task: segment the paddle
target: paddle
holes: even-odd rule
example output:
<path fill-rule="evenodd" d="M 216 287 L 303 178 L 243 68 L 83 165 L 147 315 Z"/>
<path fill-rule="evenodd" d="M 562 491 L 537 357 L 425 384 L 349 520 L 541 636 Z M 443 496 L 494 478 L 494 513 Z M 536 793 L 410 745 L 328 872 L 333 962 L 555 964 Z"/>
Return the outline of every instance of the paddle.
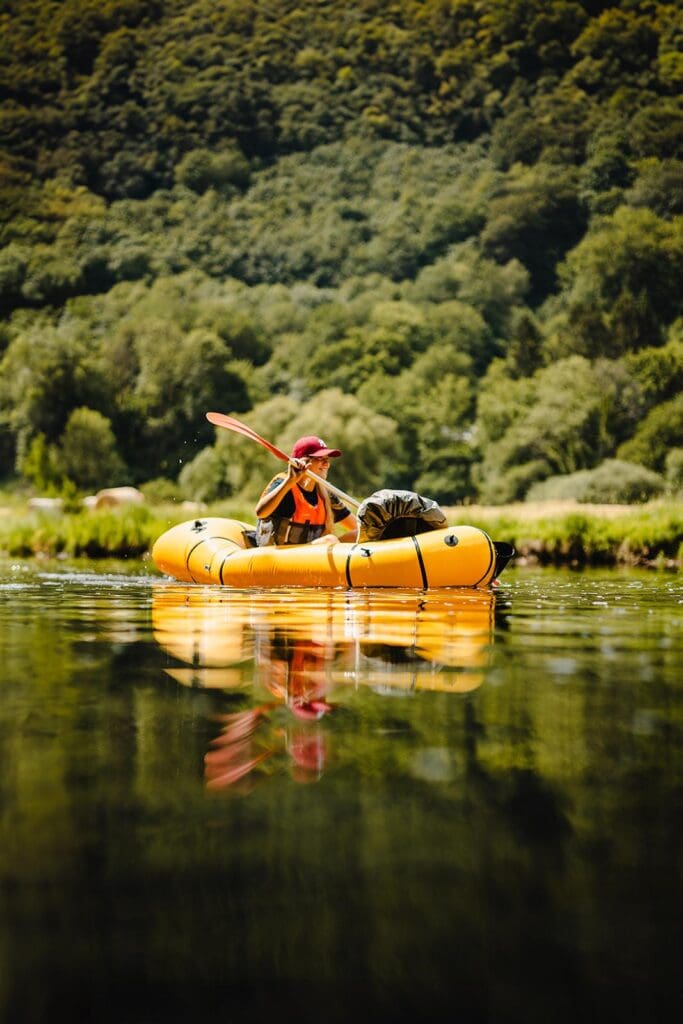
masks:
<path fill-rule="evenodd" d="M 243 435 L 260 444 L 281 461 L 289 462 L 290 457 L 283 451 L 256 433 L 251 427 L 232 417 L 222 413 L 208 412 L 205 418 L 215 426 L 224 428 Z M 361 503 L 323 478 L 308 470 L 307 475 L 326 488 L 332 493 L 347 504 L 358 510 Z"/>

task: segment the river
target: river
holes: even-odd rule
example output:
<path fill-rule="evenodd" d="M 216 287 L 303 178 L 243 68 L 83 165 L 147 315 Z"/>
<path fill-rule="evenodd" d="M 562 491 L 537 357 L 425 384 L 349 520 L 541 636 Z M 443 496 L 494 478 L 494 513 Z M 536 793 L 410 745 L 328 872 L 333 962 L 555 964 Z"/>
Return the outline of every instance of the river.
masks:
<path fill-rule="evenodd" d="M 256 1023 L 276 1014 L 307 1021 L 396 1020 L 409 1016 L 475 1022 L 651 1021 L 680 1008 L 683 586 L 678 575 L 641 571 L 506 570 L 496 591 L 313 591 L 234 592 L 170 582 L 144 563 L 33 562 L 0 562 L 0 1022 L 44 1022 L 59 1013 L 84 1021 L 150 1024 L 209 1019 Z"/>

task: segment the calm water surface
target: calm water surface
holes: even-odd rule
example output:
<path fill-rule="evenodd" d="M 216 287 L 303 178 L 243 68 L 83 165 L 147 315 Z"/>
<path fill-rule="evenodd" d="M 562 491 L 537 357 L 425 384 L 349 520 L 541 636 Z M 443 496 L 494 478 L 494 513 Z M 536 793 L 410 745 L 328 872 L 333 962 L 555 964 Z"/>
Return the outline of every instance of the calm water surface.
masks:
<path fill-rule="evenodd" d="M 499 589 L 489 592 L 233 592 L 172 584 L 142 564 L 4 563 L 0 573 L 0 1022 L 44 1022 L 59 1014 L 96 1022 L 262 1021 L 274 1014 L 311 1022 L 406 1018 L 498 1022 L 652 1021 L 679 1014 L 680 1007 L 683 586 L 678 576 L 640 572 L 506 571 Z"/>

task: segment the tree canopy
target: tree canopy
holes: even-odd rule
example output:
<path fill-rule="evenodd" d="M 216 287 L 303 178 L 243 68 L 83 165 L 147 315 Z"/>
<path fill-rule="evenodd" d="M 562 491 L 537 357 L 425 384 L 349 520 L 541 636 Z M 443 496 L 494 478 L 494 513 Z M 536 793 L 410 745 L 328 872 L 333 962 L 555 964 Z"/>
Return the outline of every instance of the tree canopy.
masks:
<path fill-rule="evenodd" d="M 138 484 L 164 476 L 192 494 L 253 494 L 272 466 L 257 460 L 251 477 L 204 420 L 209 407 L 252 418 L 266 436 L 289 442 L 291 429 L 305 424 L 349 452 L 334 472 L 356 493 L 387 484 L 415 488 L 442 501 L 518 499 L 551 478 L 634 463 L 664 477 L 669 453 L 680 446 L 683 201 L 681 12 L 678 5 L 640 0 L 391 0 L 272 0 L 267 4 L 238 0 L 7 0 L 0 22 L 0 476 L 51 477 L 89 488 L 100 473 Z M 100 455 L 78 457 L 79 445 Z"/>

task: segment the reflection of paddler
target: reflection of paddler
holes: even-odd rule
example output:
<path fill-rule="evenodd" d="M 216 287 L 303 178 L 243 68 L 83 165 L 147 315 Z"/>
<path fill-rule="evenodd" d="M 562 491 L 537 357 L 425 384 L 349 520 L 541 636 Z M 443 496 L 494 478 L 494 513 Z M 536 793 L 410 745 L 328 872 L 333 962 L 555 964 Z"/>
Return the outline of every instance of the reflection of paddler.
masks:
<path fill-rule="evenodd" d="M 284 741 L 284 749 L 291 763 L 292 778 L 300 782 L 313 782 L 321 777 L 327 758 L 327 741 L 315 724 L 333 708 L 326 700 L 328 651 L 326 646 L 290 638 L 275 631 L 266 643 L 259 646 L 259 658 L 264 664 L 263 682 L 276 700 L 252 709 L 221 716 L 222 729 L 205 758 L 205 775 L 209 788 L 219 789 L 231 786 L 251 775 L 260 764 L 280 751 Z M 268 715 L 280 704 L 286 705 L 294 717 L 283 727 L 273 727 Z"/>
<path fill-rule="evenodd" d="M 292 761 L 291 777 L 297 782 L 308 783 L 317 781 L 321 778 L 329 757 L 328 742 L 322 730 L 316 727 L 312 732 L 300 729 L 287 731 L 286 744 L 287 751 Z"/>
<path fill-rule="evenodd" d="M 249 775 L 264 761 L 273 755 L 275 750 L 255 744 L 254 735 L 262 719 L 276 705 L 270 704 L 248 709 L 244 711 L 221 716 L 219 720 L 222 726 L 221 733 L 211 742 L 211 749 L 205 756 L 205 776 L 208 788 L 221 789 L 234 785 Z"/>
<path fill-rule="evenodd" d="M 291 777 L 297 782 L 308 783 L 317 781 L 321 778 L 329 757 L 329 743 L 319 726 L 302 725 L 298 720 L 283 729 L 270 721 L 269 714 L 278 704 L 268 704 L 240 712 L 220 716 L 221 731 L 213 741 L 204 759 L 206 786 L 212 790 L 221 790 L 234 787 L 248 780 L 253 784 L 261 764 L 286 753 Z"/>
<path fill-rule="evenodd" d="M 330 686 L 330 667 L 335 655 L 335 645 L 299 639 L 277 629 L 270 634 L 267 642 L 258 646 L 259 660 L 264 669 L 262 681 L 273 694 L 284 702 L 294 717 L 286 723 L 284 733 L 286 750 L 291 760 L 291 776 L 296 782 L 307 783 L 319 781 L 329 756 L 328 741 L 317 723 L 334 709 L 325 696 Z"/>
<path fill-rule="evenodd" d="M 263 683 L 273 694 L 283 700 L 296 716 L 305 720 L 318 719 L 332 708 L 325 699 L 329 683 L 328 665 L 334 652 L 325 645 L 291 638 L 276 630 L 267 645 L 259 646 L 259 659 L 264 666 Z"/>

